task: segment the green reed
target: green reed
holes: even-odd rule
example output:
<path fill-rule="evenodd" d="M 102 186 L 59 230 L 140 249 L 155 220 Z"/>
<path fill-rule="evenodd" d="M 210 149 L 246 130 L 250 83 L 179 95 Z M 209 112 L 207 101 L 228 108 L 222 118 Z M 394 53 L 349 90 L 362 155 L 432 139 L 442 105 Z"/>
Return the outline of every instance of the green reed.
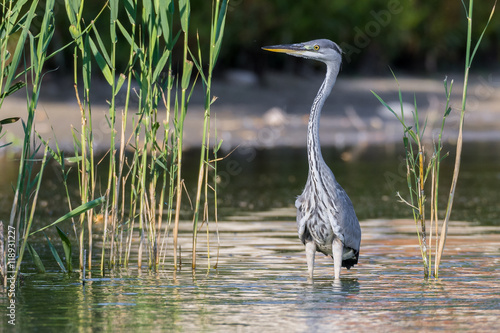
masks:
<path fill-rule="evenodd" d="M 441 161 L 449 154 L 443 154 L 443 145 L 442 138 L 446 119 L 452 110 L 450 104 L 451 93 L 453 85 L 453 80 L 448 86 L 448 81 L 445 77 L 444 84 L 446 101 L 440 130 L 437 141 L 433 145 L 433 150 L 427 163 L 426 158 L 426 151 L 423 142 L 427 119 L 421 127 L 416 101 L 414 101 L 413 121 L 410 125 L 405 122 L 401 90 L 399 87 L 399 98 L 401 109 L 400 115 L 384 102 L 382 98 L 372 91 L 379 101 L 393 113 L 401 123 L 404 131 L 403 138 L 404 147 L 406 152 L 405 156 L 407 176 L 407 184 L 409 192 L 409 199 L 405 199 L 397 192 L 398 199 L 411 208 L 417 231 L 417 235 L 420 247 L 425 279 L 435 276 L 436 280 L 439 276 L 439 268 L 445 245 L 448 229 L 460 167 L 463 142 L 463 130 L 465 115 L 467 108 L 467 91 L 469 79 L 469 72 L 476 52 L 495 11 L 496 2 L 491 11 L 490 16 L 473 50 L 471 48 L 472 42 L 473 0 L 469 0 L 469 7 L 462 1 L 466 13 L 467 25 L 466 55 L 463 91 L 454 167 L 445 215 L 439 224 L 438 208 L 440 172 Z M 430 204 L 427 204 L 428 195 L 425 184 L 430 179 Z M 434 246 L 434 271 L 432 271 L 432 250 Z M 430 228 L 427 232 L 427 220 L 430 216 Z M 425 212 L 429 205 L 431 214 Z M 432 245 L 433 235 L 436 239 Z M 396 84 L 400 85 L 395 76 Z M 441 223 L 441 230 L 438 229 Z"/>
<path fill-rule="evenodd" d="M 26 91 L 27 97 L 27 104 L 28 116 L 23 122 L 24 136 L 19 164 L 18 178 L 16 184 L 9 225 L 16 227 L 16 246 L 18 256 L 16 260 L 15 276 L 17 276 L 26 248 L 31 249 L 27 241 L 33 223 L 35 210 L 43 172 L 46 163 L 47 149 L 45 149 L 41 163 L 41 168 L 39 172 L 35 172 L 34 166 L 36 161 L 35 156 L 39 151 L 40 145 L 31 146 L 35 131 L 34 122 L 43 75 L 43 67 L 47 57 L 47 48 L 52 38 L 54 32 L 53 23 L 53 14 L 54 0 L 46 2 L 46 10 L 41 20 L 40 31 L 36 36 L 31 33 L 29 29 L 34 19 L 38 1 L 31 2 L 25 11 L 21 10 L 28 2 L 23 0 L 15 2 L 2 1 L 1 7 L 2 17 L 0 24 L 0 34 L 1 38 L 0 53 L 2 59 L 0 67 L 0 109 L 6 96 L 20 89 L 25 85 L 23 81 L 13 82 L 24 76 L 25 81 L 31 81 L 31 91 Z M 24 56 L 26 42 L 29 46 L 29 58 Z"/>
<path fill-rule="evenodd" d="M 168 231 L 173 221 L 173 266 L 178 269 L 178 236 L 184 183 L 182 173 L 183 129 L 189 103 L 197 77 L 201 75 L 207 89 L 206 94 L 210 100 L 210 83 L 216 58 L 219 53 L 227 1 L 214 1 L 214 14 L 212 18 L 213 40 L 217 40 L 217 44 L 212 44 L 207 79 L 201 66 L 197 67 L 198 72 L 193 76 L 193 59 L 189 46 L 190 34 L 189 30 L 190 2 L 185 0 L 156 2 L 127 0 L 123 1 L 111 0 L 109 4 L 109 41 L 104 40 L 94 25 L 88 34 L 81 34 L 81 28 L 73 35 L 85 41 L 75 43 L 83 48 L 82 55 L 91 54 L 110 87 L 109 110 L 108 119 L 111 133 L 109 149 L 109 162 L 103 215 L 104 225 L 102 238 L 101 271 L 106 261 L 112 267 L 129 264 L 134 230 L 139 231 L 137 266 L 143 267 L 143 253 L 147 255 L 147 267 L 156 269 L 160 263 L 160 257 L 167 254 L 164 240 L 168 238 Z M 125 133 L 129 123 L 130 98 L 135 94 L 139 100 L 132 124 L 132 135 L 126 139 Z M 174 76 L 172 68 L 172 54 L 178 49 L 182 49 L 182 70 L 179 76 Z M 96 166 L 84 157 L 84 147 L 80 146 L 82 156 L 80 167 L 82 177 Z M 122 68 L 117 68 L 116 49 L 129 52 L 128 63 Z M 125 104 L 120 115 L 115 98 L 120 92 L 125 94 Z M 82 194 L 82 203 L 93 198 L 95 184 L 91 184 L 90 190 Z M 204 137 L 208 137 L 210 128 L 205 125 L 210 121 L 209 103 L 206 111 Z M 174 32 L 176 7 L 179 11 L 180 31 Z M 118 16 L 120 3 L 125 8 L 126 20 Z M 200 164 L 200 173 L 204 172 L 209 157 L 204 155 L 204 163 Z M 195 261 L 197 242 L 193 241 L 193 268 Z M 90 81 L 83 80 L 85 91 L 89 90 Z M 126 148 L 133 148 L 132 157 L 125 154 Z M 121 117 L 121 130 L 115 125 Z M 196 228 L 193 228 L 193 239 L 196 239 Z M 90 122 L 82 116 L 82 124 Z M 132 89 L 134 81 L 138 86 L 137 90 Z M 87 222 L 91 226 L 92 220 L 87 215 Z M 163 225 L 165 211 L 167 227 Z M 160 123 L 161 111 L 165 120 Z M 195 222 L 199 212 L 195 209 Z M 204 138 L 202 149 L 207 145 Z M 161 229 L 165 229 L 162 240 Z M 92 235 L 89 227 L 88 238 Z M 198 54 L 202 53 L 198 44 Z M 93 137 L 87 137 L 90 143 Z M 92 132 L 91 126 L 86 131 Z M 86 130 L 82 125 L 82 133 Z"/>
<path fill-rule="evenodd" d="M 80 137 L 73 131 L 75 160 L 80 164 L 79 190 L 82 204 L 86 204 L 93 199 L 95 187 L 95 168 L 93 142 L 91 102 L 90 104 L 91 61 L 89 50 L 89 46 L 88 29 L 83 28 L 81 22 L 84 6 L 84 1 L 66 1 L 65 6 L 68 19 L 70 24 L 69 30 L 74 40 L 74 49 L 73 53 L 74 65 L 74 85 L 75 93 L 80 112 L 81 122 Z M 79 216 L 79 225 L 80 229 L 78 234 L 79 254 L 79 262 L 80 270 L 86 264 L 83 262 L 85 226 L 85 219 L 87 222 L 88 238 L 89 264 L 89 270 L 91 266 L 92 250 L 92 224 L 94 209 L 89 209 L 86 213 Z M 78 79 L 81 76 L 83 84 L 82 98 L 80 98 Z M 72 208 L 71 201 L 68 195 L 67 196 L 70 211 Z M 59 160 L 65 160 L 62 158 L 55 158 Z M 77 59 L 81 59 L 80 64 Z"/>
<path fill-rule="evenodd" d="M 54 31 L 53 0 L 45 2 L 45 14 L 39 35 L 33 37 L 29 30 L 39 1 L 32 2 L 27 13 L 21 18 L 14 13 L 2 19 L 1 35 L 20 39 L 9 67 L 2 62 L 2 77 L 8 77 L 0 83 L 1 101 L 11 92 L 22 87 L 12 83 L 21 58 L 24 42 L 29 36 L 31 61 L 24 73 L 30 73 L 34 92 L 28 100 L 28 116 L 18 182 L 12 211 L 11 222 L 24 220 L 19 265 L 26 245 L 36 258 L 36 252 L 28 243 L 28 237 L 69 219 L 78 219 L 78 223 L 73 223 L 78 247 L 80 269 L 90 268 L 93 260 L 100 259 L 100 271 L 130 264 L 131 252 L 138 252 L 137 266 L 155 269 L 168 262 L 167 257 L 171 256 L 174 269 L 180 269 L 178 235 L 183 203 L 184 187 L 182 164 L 184 122 L 197 79 L 201 77 L 205 93 L 205 113 L 203 117 L 203 136 L 197 192 L 193 217 L 193 239 L 192 260 L 194 269 L 196 261 L 196 241 L 201 202 L 204 197 L 203 220 L 208 231 L 209 188 L 216 193 L 216 175 L 208 178 L 209 170 L 216 170 L 217 157 L 210 159 L 210 107 L 214 100 L 211 91 L 212 74 L 220 51 L 228 0 L 214 0 L 212 16 L 207 15 L 211 30 L 209 59 L 202 57 L 202 41 L 194 38 L 189 28 L 191 5 L 189 0 L 154 1 L 150 0 L 109 0 L 93 20 L 83 20 L 85 8 L 92 3 L 78 0 L 65 0 L 65 6 L 69 32 L 72 37 L 75 102 L 80 109 L 81 127 L 73 130 L 74 157 L 67 158 L 57 144 L 54 150 L 38 135 L 39 140 L 46 146 L 41 171 L 33 178 L 31 161 L 39 147 L 32 151 L 34 115 L 40 91 L 44 63 L 47 58 L 47 49 Z M 70 212 L 53 222 L 31 231 L 37 197 L 48 153 L 60 165 Z M 103 173 L 96 158 L 96 129 L 93 123 L 91 98 L 93 81 L 96 75 L 103 76 L 108 86 L 108 112 L 106 117 L 110 131 L 107 172 Z M 69 195 L 66 163 L 70 161 L 78 164 L 79 201 L 75 202 Z M 66 253 L 71 253 L 70 240 L 57 228 Z M 46 239 L 59 267 L 64 266 L 51 241 Z M 95 237 L 102 239 L 102 249 L 100 253 L 93 252 Z M 19 6 L 17 13 L 27 0 L 13 4 L 4 0 L 3 9 L 5 14 L 7 6 Z M 106 28 L 97 28 L 93 23 L 98 20 L 110 20 Z M 173 63 L 173 54 L 182 54 L 181 66 Z M 2 36 L 2 58 L 7 54 L 7 43 Z M 199 42 L 193 52 L 189 45 L 194 39 Z M 101 219 L 104 227 L 97 229 L 94 222 Z M 104 177 L 106 181 L 102 189 L 97 180 Z M 124 96 L 124 104 L 118 104 L 118 96 Z M 67 261 L 67 268 L 71 272 L 71 261 Z M 41 268 L 39 257 L 34 264 Z M 33 204 L 28 208 L 27 203 L 30 199 Z M 202 65 L 208 61 L 208 69 Z M 180 72 L 174 74 L 174 66 Z M 173 245 L 168 244 L 171 236 Z"/>
<path fill-rule="evenodd" d="M 193 225 L 192 268 L 196 268 L 196 251 L 198 224 L 200 216 L 201 195 L 203 190 L 205 200 L 203 206 L 203 220 L 207 225 L 208 232 L 208 195 L 209 188 L 215 193 L 215 214 L 217 209 L 217 201 L 216 180 L 214 179 L 213 187 L 209 186 L 208 174 L 211 168 L 216 172 L 217 152 L 218 148 L 214 148 L 214 164 L 210 164 L 210 145 L 209 141 L 210 137 L 210 122 L 211 118 L 210 107 L 214 100 L 211 93 L 212 74 L 221 48 L 222 39 L 224 31 L 227 6 L 227 1 L 223 1 L 217 0 L 213 8 L 210 40 L 209 63 L 207 75 L 203 75 L 201 50 L 198 46 L 198 62 L 195 62 L 199 72 L 201 74 L 205 89 L 205 108 L 203 134 L 200 157 L 196 199 L 195 202 L 195 210 L 193 220 Z M 220 143 L 216 143 L 216 147 L 220 147 Z"/>

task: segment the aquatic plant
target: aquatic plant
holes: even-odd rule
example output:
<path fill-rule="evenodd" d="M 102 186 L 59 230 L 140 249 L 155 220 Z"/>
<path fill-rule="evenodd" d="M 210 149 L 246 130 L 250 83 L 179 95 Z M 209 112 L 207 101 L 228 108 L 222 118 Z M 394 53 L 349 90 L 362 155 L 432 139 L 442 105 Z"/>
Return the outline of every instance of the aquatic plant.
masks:
<path fill-rule="evenodd" d="M 75 137 L 75 153 L 78 157 L 81 178 L 79 187 L 83 204 L 95 197 L 96 164 L 94 160 L 90 95 L 90 68 L 92 55 L 110 88 L 108 124 L 110 128 L 109 159 L 104 205 L 101 215 L 104 225 L 102 237 L 101 272 L 107 261 L 109 267 L 129 264 L 134 230 L 139 229 L 137 266 L 143 266 L 143 253 L 147 253 L 147 267 L 156 269 L 166 254 L 165 240 L 173 222 L 173 268 L 178 269 L 178 232 L 184 183 L 182 175 L 182 159 L 184 120 L 197 78 L 201 77 L 205 87 L 206 97 L 204 120 L 204 132 L 199 174 L 208 188 L 208 177 L 209 155 L 208 138 L 210 131 L 211 77 L 221 45 L 225 20 L 227 1 L 214 1 L 212 17 L 208 74 L 203 73 L 200 41 L 197 47 L 197 58 L 193 55 L 188 44 L 190 38 L 189 25 L 191 9 L 190 2 L 186 0 L 157 2 L 124 0 L 125 17 L 119 16 L 119 0 L 110 0 L 109 5 L 109 42 L 104 41 L 95 26 L 85 32 L 82 23 L 83 2 L 75 1 L 66 8 L 71 25 L 70 30 L 75 40 L 75 60 L 80 55 L 82 63 L 75 62 L 75 88 L 82 115 L 81 138 Z M 88 255 L 87 267 L 91 269 L 94 212 L 89 210 L 80 219 L 80 266 L 83 266 L 84 219 L 87 223 Z M 193 220 L 193 268 L 195 267 L 197 226 L 202 189 L 199 185 Z M 176 77 L 172 67 L 172 56 L 176 49 L 182 50 L 182 68 Z M 116 60 L 118 48 L 123 58 L 123 50 L 128 50 L 129 60 L 124 68 L 118 68 Z M 139 102 L 131 125 L 128 121 L 131 99 L 135 95 Z M 116 98 L 119 93 L 125 95 L 124 107 L 119 115 Z M 180 31 L 175 33 L 175 15 L 177 6 L 179 11 Z M 81 89 L 77 88 L 79 74 L 83 83 L 83 99 L 78 96 Z M 126 129 L 132 125 L 132 135 L 126 139 Z M 165 112 L 163 124 L 159 121 L 161 109 Z M 127 148 L 132 148 L 132 157 L 125 154 Z M 121 117 L 121 129 L 116 125 Z M 195 62 L 197 71 L 195 76 L 193 70 Z M 165 218 L 168 227 L 162 226 Z M 205 191 L 206 208 L 208 198 Z"/>
<path fill-rule="evenodd" d="M 34 36 L 29 29 L 34 19 L 38 1 L 33 1 L 29 3 L 25 0 L 15 2 L 3 0 L 1 5 L 2 17 L 0 24 L 0 54 L 2 59 L 0 67 L 0 109 L 5 98 L 25 86 L 25 82 L 29 80 L 31 84 L 31 91 L 26 91 L 28 116 L 23 122 L 24 136 L 20 158 L 18 175 L 10 217 L 9 226 L 16 228 L 15 245 L 17 252 L 14 279 L 16 279 L 26 248 L 32 253 L 32 257 L 36 262 L 36 256 L 27 241 L 32 225 L 44 168 L 47 162 L 47 148 L 44 152 L 40 170 L 36 173 L 34 166 L 35 157 L 41 148 L 40 144 L 33 145 L 31 140 L 34 135 L 34 121 L 43 75 L 44 64 L 48 57 L 47 49 L 54 33 L 53 24 L 53 12 L 54 0 L 46 2 L 46 11 L 41 19 L 40 32 Z M 29 58 L 22 55 L 27 41 L 29 48 Z M 4 119 L 2 123 L 12 122 L 16 118 L 9 118 L 12 120 Z M 24 5 L 28 6 L 26 10 L 22 10 Z M 20 80 L 23 76 L 25 81 Z"/>
<path fill-rule="evenodd" d="M 81 127 L 73 130 L 74 156 L 67 158 L 56 142 L 55 150 L 39 135 L 39 140 L 45 148 L 41 169 L 34 178 L 31 173 L 35 154 L 42 147 L 39 143 L 33 152 L 32 143 L 36 138 L 33 121 L 40 90 L 44 62 L 49 56 L 47 50 L 54 32 L 53 0 L 45 2 L 43 23 L 37 36 L 31 35 L 30 26 L 39 2 L 32 2 L 27 13 L 21 18 L 16 17 L 27 0 L 14 4 L 3 0 L 3 12 L 10 14 L 2 18 L 0 32 L 7 37 L 15 36 L 19 41 L 6 75 L 2 61 L 2 77 L 8 77 L 0 87 L 1 101 L 9 94 L 23 87 L 11 83 L 16 74 L 25 41 L 29 36 L 30 65 L 25 67 L 24 73 L 30 73 L 33 90 L 28 106 L 29 114 L 25 127 L 25 137 L 10 225 L 24 219 L 25 223 L 18 223 L 22 244 L 19 248 L 18 271 L 25 247 L 31 252 L 36 267 L 42 269 L 43 265 L 28 241 L 30 236 L 68 219 L 72 220 L 78 247 L 80 269 L 87 267 L 91 270 L 93 260 L 100 258 L 100 271 L 129 265 L 132 248 L 138 253 L 137 266 L 153 269 L 166 262 L 169 232 L 173 228 L 172 262 L 175 270 L 179 268 L 178 235 L 184 186 L 182 162 L 184 122 L 193 90 L 199 78 L 204 89 L 205 105 L 197 190 L 193 213 L 192 268 L 196 267 L 197 234 L 202 220 L 208 231 L 209 207 L 213 207 L 216 215 L 216 174 L 217 152 L 221 142 L 215 142 L 210 148 L 211 122 L 210 106 L 215 101 L 211 89 L 212 74 L 221 49 L 228 0 L 213 0 L 210 18 L 210 40 L 204 44 L 189 28 L 191 5 L 189 0 L 167 1 L 109 0 L 91 21 L 83 19 L 86 2 L 78 0 L 65 0 L 65 6 L 72 42 L 63 48 L 73 47 L 74 62 L 73 69 L 75 100 L 80 109 Z M 43 170 L 50 155 L 60 166 L 70 212 L 55 221 L 32 231 L 32 223 Z M 100 161 L 96 161 L 96 137 L 92 119 L 91 86 L 95 75 L 101 75 L 109 86 L 108 112 L 109 139 L 107 173 L 101 174 Z M 49 238 L 47 244 L 60 268 L 71 272 L 71 243 L 62 230 L 57 228 L 66 256 L 66 265 L 62 261 Z M 68 162 L 78 163 L 79 199 L 77 203 L 70 197 L 67 180 L 69 171 L 66 166 Z M 109 19 L 108 31 L 103 34 L 94 25 L 94 21 Z M 98 236 L 102 241 L 101 254 L 95 254 L 93 240 Z M 123 67 L 116 61 L 118 52 L 123 59 L 123 53 L 128 53 L 128 61 Z M 181 53 L 181 66 L 173 66 L 173 54 Z M 96 236 L 95 222 L 100 218 L 104 225 Z M 2 57 L 8 54 L 6 40 L 2 39 Z M 97 180 L 105 176 L 106 182 L 101 189 Z M 208 56 L 201 52 L 206 43 L 209 47 Z M 118 96 L 124 96 L 123 105 L 118 103 Z M 193 50 L 189 44 L 194 40 L 198 42 Z M 2 124 L 14 121 L 7 119 L 0 122 Z M 100 35 L 111 36 L 107 40 Z"/>
<path fill-rule="evenodd" d="M 405 199 L 398 191 L 397 195 L 399 200 L 410 207 L 415 221 L 424 270 L 425 279 L 432 277 L 439 278 L 439 268 L 444 250 L 460 167 L 463 142 L 463 129 L 466 110 L 467 90 L 469 79 L 469 72 L 474 58 L 486 30 L 494 14 L 496 2 L 492 9 L 488 20 L 482 32 L 473 49 L 471 49 L 472 43 L 473 0 L 470 0 L 468 8 L 462 0 L 467 20 L 467 34 L 465 60 L 464 83 L 455 158 L 454 169 L 444 217 L 440 223 L 438 212 L 440 170 L 441 162 L 449 153 L 443 154 L 443 146 L 442 137 L 446 119 L 452 110 L 450 100 L 453 81 L 448 85 L 448 79 L 444 78 L 444 85 L 446 101 L 440 130 L 437 142 L 434 142 L 432 155 L 427 163 L 426 160 L 425 147 L 423 143 L 427 120 L 421 125 L 416 100 L 414 100 L 413 123 L 407 124 L 405 120 L 401 90 L 399 88 L 399 99 L 401 110 L 399 115 L 378 95 L 372 91 L 375 96 L 387 109 L 393 113 L 403 126 L 403 141 L 405 150 L 406 176 L 409 193 L 409 199 Z M 428 196 L 425 185 L 430 176 L 430 227 L 427 233 L 427 222 L 426 205 Z M 433 234 L 436 239 L 434 245 L 434 270 L 432 273 L 432 264 Z M 397 79 L 393 72 L 394 77 L 399 87 Z"/>

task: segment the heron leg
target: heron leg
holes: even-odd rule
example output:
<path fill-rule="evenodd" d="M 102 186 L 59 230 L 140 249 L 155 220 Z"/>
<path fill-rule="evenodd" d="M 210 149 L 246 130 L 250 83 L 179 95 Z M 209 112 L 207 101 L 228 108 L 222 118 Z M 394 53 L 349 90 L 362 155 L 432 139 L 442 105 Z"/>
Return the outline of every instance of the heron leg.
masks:
<path fill-rule="evenodd" d="M 343 245 L 341 240 L 335 237 L 332 244 L 332 248 L 334 264 L 334 276 L 335 280 L 336 280 L 340 279 L 340 275 L 342 264 Z"/>
<path fill-rule="evenodd" d="M 309 278 L 311 279 L 313 278 L 314 264 L 315 259 L 316 245 L 314 241 L 308 241 L 310 242 L 306 242 L 305 247 L 306 251 L 306 255 L 308 270 Z"/>

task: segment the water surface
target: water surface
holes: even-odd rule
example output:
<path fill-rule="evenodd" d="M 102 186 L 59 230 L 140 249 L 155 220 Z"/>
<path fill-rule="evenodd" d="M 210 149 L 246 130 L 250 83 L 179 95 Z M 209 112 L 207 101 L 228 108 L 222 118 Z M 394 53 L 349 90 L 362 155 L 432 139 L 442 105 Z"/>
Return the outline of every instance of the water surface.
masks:
<path fill-rule="evenodd" d="M 103 278 L 94 272 L 83 287 L 78 273 L 69 278 L 60 273 L 28 274 L 18 292 L 17 327 L 18 331 L 37 331 L 44 327 L 84 332 L 137 330 L 146 331 L 173 331 L 254 332 L 259 330 L 283 332 L 358 331 L 374 331 L 428 330 L 489 332 L 500 325 L 500 228 L 481 226 L 475 223 L 457 222 L 452 223 L 441 271 L 442 278 L 437 281 L 424 281 L 414 230 L 413 222 L 406 220 L 367 220 L 362 222 L 363 236 L 360 264 L 348 271 L 343 268 L 341 284 L 332 284 L 333 265 L 331 259 L 320 255 L 317 259 L 314 282 L 307 281 L 306 274 L 305 254 L 294 230 L 294 224 L 283 217 L 293 216 L 294 210 L 282 209 L 220 223 L 221 245 L 218 269 L 207 269 L 207 259 L 199 259 L 199 268 L 193 276 L 187 259 L 179 273 L 165 270 L 155 273 L 130 268 L 115 271 Z M 181 244 L 189 244 L 190 238 L 184 233 Z M 215 257 L 211 257 L 210 266 L 215 265 Z M 273 216 L 276 221 L 269 222 L 269 216 Z"/>
<path fill-rule="evenodd" d="M 137 269 L 134 257 L 130 267 L 107 272 L 103 277 L 96 269 L 88 275 L 86 284 L 82 286 L 80 273 L 76 272 L 68 276 L 58 271 L 42 236 L 34 243 L 49 271 L 43 275 L 35 273 L 28 255 L 23 269 L 23 281 L 17 293 L 16 331 L 164 331 L 248 332 L 263 331 L 292 332 L 349 331 L 380 331 L 425 330 L 490 332 L 500 327 L 500 214 L 497 195 L 500 184 L 500 150 L 498 144 L 484 143 L 465 148 L 451 224 L 439 280 L 425 281 L 414 223 L 407 219 L 410 211 L 395 200 L 396 190 L 405 193 L 405 177 L 398 154 L 387 148 L 370 148 L 353 159 L 336 149 L 325 147 L 323 151 L 325 159 L 353 201 L 363 232 L 359 265 L 348 271 L 343 268 L 341 284 L 332 285 L 333 265 L 331 258 L 317 254 L 314 282 L 306 280 L 305 252 L 296 234 L 294 200 L 303 188 L 307 174 L 305 149 L 240 150 L 219 164 L 221 179 L 219 184 L 220 244 L 218 259 L 215 223 L 209 225 L 210 258 L 206 257 L 207 247 L 205 228 L 199 235 L 198 268 L 194 275 L 190 269 L 191 221 L 181 222 L 182 268 L 175 273 L 170 269 L 172 258 L 167 256 L 167 265 L 158 272 Z M 36 225 L 44 225 L 65 213 L 64 197 L 55 168 L 49 168 L 40 194 Z M 15 167 L 7 163 L 0 186 L 0 216 L 9 216 L 10 184 L 15 180 Z M 185 172 L 187 189 L 193 193 L 197 162 L 198 152 L 185 154 Z M 450 175 L 452 161 L 451 157 L 443 169 L 443 179 Z M 65 221 L 60 227 L 71 235 L 71 225 Z M 0 307 L 6 308 L 8 298 L 2 297 Z M 443 194 L 448 191 L 448 182 L 443 180 Z M 3 318 L 2 328 L 11 328 Z"/>

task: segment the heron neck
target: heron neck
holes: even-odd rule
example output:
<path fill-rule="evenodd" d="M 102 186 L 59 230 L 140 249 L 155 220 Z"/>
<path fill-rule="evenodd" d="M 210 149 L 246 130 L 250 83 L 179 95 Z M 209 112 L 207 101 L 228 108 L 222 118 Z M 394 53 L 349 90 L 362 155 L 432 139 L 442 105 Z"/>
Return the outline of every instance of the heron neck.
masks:
<path fill-rule="evenodd" d="M 325 163 L 322 156 L 321 151 L 319 135 L 319 128 L 321 112 L 325 101 L 329 95 L 335 83 L 339 69 L 337 65 L 327 64 L 327 71 L 326 76 L 314 100 L 311 110 L 308 125 L 307 147 L 308 149 L 309 177 L 319 177 L 317 171 L 319 170 L 320 164 Z"/>

